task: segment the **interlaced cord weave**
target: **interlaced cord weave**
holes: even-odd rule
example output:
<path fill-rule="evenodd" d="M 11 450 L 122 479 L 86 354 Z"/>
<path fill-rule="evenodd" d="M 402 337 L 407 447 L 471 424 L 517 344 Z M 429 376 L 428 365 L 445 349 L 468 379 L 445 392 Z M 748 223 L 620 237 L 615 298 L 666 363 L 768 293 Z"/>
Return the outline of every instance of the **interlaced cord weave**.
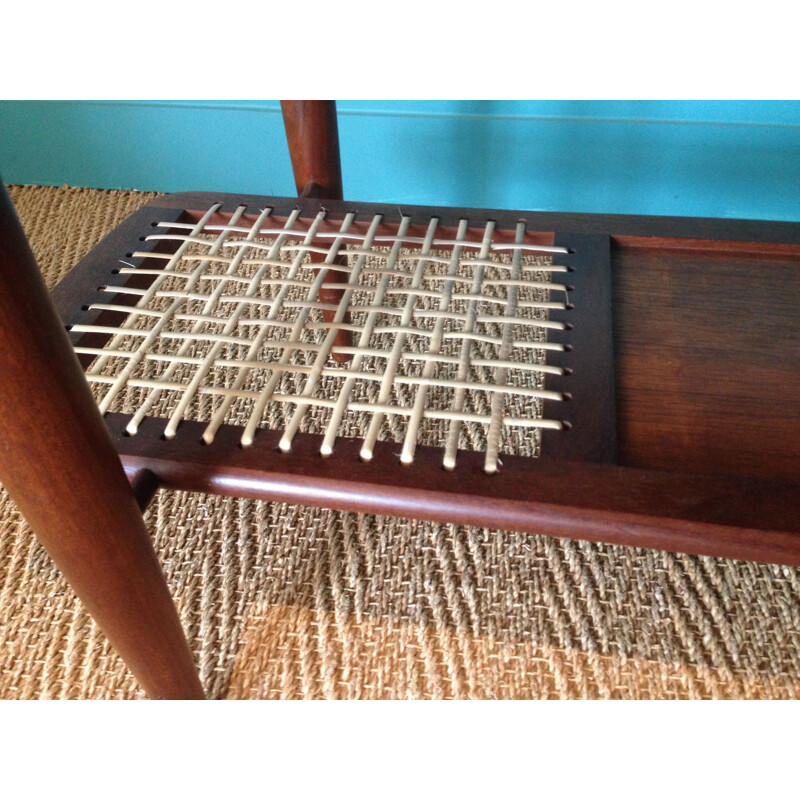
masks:
<path fill-rule="evenodd" d="M 565 286 L 552 280 L 552 273 L 567 271 L 551 261 L 566 249 L 525 243 L 525 223 L 518 223 L 514 242 L 494 242 L 494 222 L 487 222 L 480 241 L 467 238 L 467 220 L 461 220 L 455 238 L 438 235 L 439 220 L 431 219 L 424 237 L 409 236 L 410 218 L 403 215 L 393 234 L 384 236 L 381 215 L 355 233 L 353 212 L 345 216 L 337 230 L 324 230 L 325 209 L 308 221 L 295 209 L 282 225 L 275 224 L 265 208 L 251 225 L 240 225 L 247 207 L 241 205 L 225 224 L 210 224 L 220 206 L 212 206 L 197 223 L 159 222 L 164 232 L 144 238 L 177 245 L 175 253 L 135 252 L 133 257 L 146 259 L 140 268 L 124 262 L 119 275 L 152 275 L 150 287 L 107 286 L 104 292 L 137 296 L 135 307 L 114 302 L 91 305 L 94 309 L 126 313 L 119 326 L 73 325 L 73 332 L 109 334 L 105 348 L 77 346 L 75 352 L 96 356 L 86 373 L 103 413 L 120 409 L 132 414 L 126 431 L 134 436 L 146 415 L 166 418 L 165 438 L 173 438 L 182 419 L 197 418 L 207 423 L 202 439 L 210 445 L 222 424 L 242 425 L 241 446 L 251 446 L 260 426 L 282 428 L 281 449 L 289 451 L 297 431 L 319 433 L 321 455 L 332 454 L 338 436 L 363 438 L 361 458 L 370 460 L 376 440 L 388 439 L 402 444 L 401 461 L 411 464 L 418 442 L 442 447 L 444 467 L 454 469 L 457 449 L 485 450 L 485 471 L 496 472 L 500 453 L 508 450 L 537 455 L 538 430 L 562 428 L 560 420 L 543 418 L 542 400 L 563 400 L 562 394 L 544 389 L 544 374 L 563 374 L 562 368 L 546 364 L 546 350 L 563 350 L 565 345 L 547 341 L 547 330 L 567 327 L 547 317 L 551 309 L 567 309 Z M 338 305 L 321 301 L 321 289 L 342 289 Z M 350 347 L 334 343 L 340 329 L 351 331 Z M 332 272 L 344 273 L 345 283 L 334 283 Z M 312 264 L 311 253 L 325 260 Z"/>

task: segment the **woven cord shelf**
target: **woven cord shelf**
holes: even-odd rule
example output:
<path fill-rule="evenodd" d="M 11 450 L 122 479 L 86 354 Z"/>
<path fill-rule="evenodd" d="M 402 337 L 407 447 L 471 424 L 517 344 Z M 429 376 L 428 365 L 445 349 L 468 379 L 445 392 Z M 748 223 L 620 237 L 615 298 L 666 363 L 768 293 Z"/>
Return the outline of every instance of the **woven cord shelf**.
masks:
<path fill-rule="evenodd" d="M 632 427 L 616 431 L 631 406 L 616 403 L 617 382 L 626 389 L 631 373 L 617 377 L 612 318 L 612 262 L 640 253 L 648 278 L 625 274 L 642 283 L 643 303 L 664 272 L 663 241 L 662 222 L 491 210 L 406 208 L 309 199 L 192 194 L 164 196 L 130 217 L 63 280 L 53 296 L 103 413 L 114 445 L 132 481 L 152 474 L 152 485 L 557 535 L 713 554 L 796 562 L 796 485 L 731 474 L 652 468 L 661 450 L 651 447 L 639 457 L 631 447 Z M 632 342 L 648 331 L 646 320 L 623 338 L 623 366 L 634 356 L 648 367 L 637 380 L 675 381 L 666 348 L 680 345 L 673 339 L 655 345 L 665 358 L 649 362 L 654 345 L 631 351 Z M 717 223 L 684 225 L 696 238 L 676 251 L 717 259 Z M 659 427 L 680 422 L 685 403 L 703 397 L 701 385 L 685 385 L 680 406 L 660 404 Z M 612 223 L 623 228 L 619 237 L 606 233 Z"/>
<path fill-rule="evenodd" d="M 544 450 L 553 457 L 569 450 L 569 440 L 612 440 L 613 422 L 603 430 L 573 430 L 575 352 L 570 336 L 574 330 L 576 285 L 586 281 L 578 252 L 552 243 L 553 235 L 529 230 L 522 219 L 503 227 L 494 219 L 460 219 L 453 228 L 434 216 L 423 222 L 401 213 L 347 211 L 337 216 L 322 207 L 291 207 L 283 200 L 253 211 L 244 203 L 225 213 L 217 202 L 188 222 L 180 212 L 132 225 L 115 258 L 101 265 L 109 280 L 97 286 L 96 269 L 85 268 L 84 319 L 69 325 L 101 411 L 128 414 L 125 433 L 134 437 L 147 416 L 163 420 L 163 438 L 172 440 L 184 419 L 203 423 L 202 442 L 211 446 L 222 425 L 241 427 L 240 446 L 251 447 L 262 428 L 281 431 L 279 450 L 289 452 L 298 431 L 319 436 L 319 454 L 330 457 L 341 438 L 360 440 L 359 458 L 371 461 L 377 441 L 398 444 L 401 464 L 412 465 L 418 445 L 439 448 L 444 469 L 456 469 L 458 451 L 481 451 L 485 473 L 497 473 L 504 454 L 540 457 L 544 430 L 555 436 Z M 579 323 L 590 361 L 611 350 L 607 316 L 594 313 Z M 579 306 L 608 302 L 607 297 L 584 294 Z M 586 272 L 601 273 L 602 265 L 585 265 Z M 555 434 L 567 438 L 567 447 L 559 447 Z M 348 333 L 349 344 L 341 344 L 341 331 Z"/>

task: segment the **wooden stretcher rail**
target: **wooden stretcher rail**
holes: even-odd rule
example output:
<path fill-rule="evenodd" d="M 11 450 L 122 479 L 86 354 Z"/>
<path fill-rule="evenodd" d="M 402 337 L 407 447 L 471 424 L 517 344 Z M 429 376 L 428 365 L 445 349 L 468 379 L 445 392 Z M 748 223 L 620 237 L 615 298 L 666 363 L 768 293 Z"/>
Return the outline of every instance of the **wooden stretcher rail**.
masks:
<path fill-rule="evenodd" d="M 279 452 L 279 431 L 262 431 L 251 448 L 239 447 L 240 429 L 232 426 L 220 428 L 212 448 L 201 443 L 203 423 L 183 422 L 174 440 L 163 441 L 158 420 L 148 419 L 134 438 L 123 435 L 128 415 L 108 414 L 106 420 L 127 472 L 148 469 L 166 487 L 273 501 L 291 502 L 375 514 L 384 514 L 693 553 L 800 565 L 800 530 L 796 521 L 800 502 L 800 485 L 641 470 L 615 466 L 504 457 L 502 472 L 487 478 L 480 453 L 460 453 L 458 472 L 443 470 L 439 450 L 420 447 L 413 467 L 400 464 L 399 445 L 378 442 L 371 463 L 360 461 L 358 440 L 342 440 L 330 457 L 321 458 L 317 436 L 298 434 L 291 452 Z"/>

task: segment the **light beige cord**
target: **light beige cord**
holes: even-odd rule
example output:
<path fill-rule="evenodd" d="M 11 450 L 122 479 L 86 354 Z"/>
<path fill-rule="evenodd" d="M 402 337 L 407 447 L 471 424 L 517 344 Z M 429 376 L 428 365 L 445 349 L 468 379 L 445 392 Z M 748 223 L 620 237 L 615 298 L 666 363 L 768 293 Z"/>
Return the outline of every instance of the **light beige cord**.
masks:
<path fill-rule="evenodd" d="M 525 223 L 518 224 L 514 243 L 494 243 L 494 223 L 489 222 L 479 239 L 468 238 L 468 222 L 462 219 L 454 238 L 437 237 L 438 219 L 430 220 L 425 237 L 409 235 L 410 218 L 402 217 L 393 235 L 385 235 L 385 220 L 375 215 L 365 233 L 352 230 L 355 214 L 348 214 L 334 231 L 323 209 L 313 220 L 303 221 L 296 210 L 280 225 L 270 225 L 270 209 L 262 210 L 249 226 L 242 224 L 245 207 L 238 208 L 227 225 L 209 224 L 219 207 L 213 206 L 198 223 L 160 223 L 167 231 L 146 238 L 177 243 L 176 254 L 133 254 L 165 261 L 163 270 L 125 265 L 119 273 L 156 276 L 150 288 L 107 287 L 109 293 L 136 297 L 136 307 L 100 302 L 92 308 L 128 314 L 121 326 L 75 325 L 74 331 L 112 334 L 106 348 L 78 347 L 77 352 L 97 357 L 86 376 L 98 389 L 100 410 L 109 411 L 123 389 L 142 392 L 126 431 L 134 436 L 146 415 L 166 416 L 165 437 L 172 438 L 199 403 L 206 403 L 204 441 L 210 444 L 236 404 L 238 420 L 247 408 L 241 445 L 251 446 L 273 403 L 286 409 L 280 446 L 286 452 L 305 425 L 321 430 L 321 455 L 331 455 L 338 437 L 351 435 L 353 415 L 364 415 L 361 458 L 369 460 L 388 423 L 396 435 L 402 463 L 411 464 L 428 425 L 444 425 L 440 441 L 445 469 L 455 468 L 457 450 L 475 439 L 474 427 L 484 429 L 485 471 L 497 472 L 505 430 L 561 429 L 561 421 L 541 417 L 541 400 L 563 400 L 562 394 L 543 389 L 544 374 L 563 374 L 562 368 L 545 363 L 544 353 L 564 350 L 564 345 L 546 341 L 547 330 L 564 330 L 564 323 L 548 319 L 550 310 L 567 308 L 565 286 L 547 277 L 567 269 L 542 260 L 567 249 L 525 243 Z M 336 288 L 342 291 L 339 303 L 323 303 L 319 298 L 321 288 Z M 333 344 L 340 329 L 353 331 L 350 346 Z M 330 272 L 345 273 L 346 283 L 333 283 Z M 323 263 L 309 263 L 310 253 L 324 255 Z M 334 354 L 351 356 L 344 364 L 329 358 Z M 332 322 L 323 321 L 322 311 L 334 312 Z"/>

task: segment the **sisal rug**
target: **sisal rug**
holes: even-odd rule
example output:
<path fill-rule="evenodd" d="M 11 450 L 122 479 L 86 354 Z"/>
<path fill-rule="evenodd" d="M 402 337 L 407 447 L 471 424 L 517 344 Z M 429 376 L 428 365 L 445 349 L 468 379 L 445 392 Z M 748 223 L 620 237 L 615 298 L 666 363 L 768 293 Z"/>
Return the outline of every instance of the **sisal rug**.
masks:
<path fill-rule="evenodd" d="M 586 543 L 579 540 L 559 540 L 499 531 L 161 490 L 146 517 L 209 697 L 222 699 L 334 698 L 343 699 L 480 698 L 495 699 L 566 698 L 796 698 L 800 692 L 800 569 Z M 145 696 L 55 568 L 5 493 L 0 490 L 0 698 L 141 698 Z M 48 285 L 53 286 L 92 245 L 154 194 L 50 187 L 9 187 Z"/>

